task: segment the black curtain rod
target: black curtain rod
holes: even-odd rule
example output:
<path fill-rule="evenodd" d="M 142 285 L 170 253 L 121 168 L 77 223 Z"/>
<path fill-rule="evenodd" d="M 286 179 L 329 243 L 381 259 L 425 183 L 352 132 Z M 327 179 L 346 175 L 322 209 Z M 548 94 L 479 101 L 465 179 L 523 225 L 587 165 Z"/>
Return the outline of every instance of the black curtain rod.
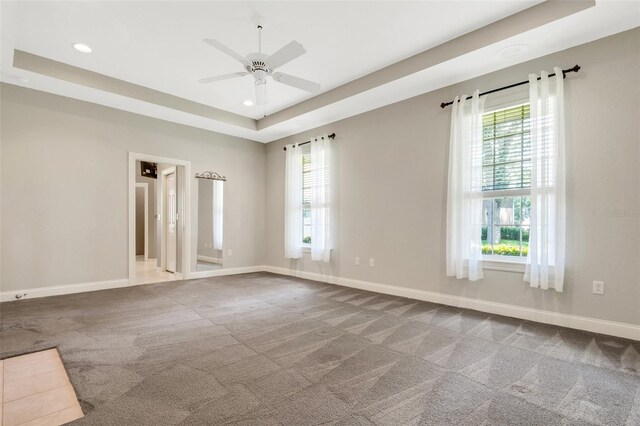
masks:
<path fill-rule="evenodd" d="M 293 147 L 298 146 L 299 146 L 307 144 L 311 142 L 311 140 L 310 140 L 298 144 Z M 329 135 L 328 136 L 329 139 L 334 139 L 336 135 L 337 134 L 333 133 Z M 283 147 L 283 150 L 286 151 L 286 147 L 287 146 Z M 324 140 L 324 137 L 323 138 Z"/>
<path fill-rule="evenodd" d="M 479 94 L 479 96 L 483 96 L 500 91 L 530 83 L 528 80 L 502 87 L 485 92 Z M 566 78 L 566 74 L 572 72 L 577 72 L 582 68 L 578 65 L 575 65 L 574 67 L 562 70 L 563 75 L 563 79 Z M 442 102 L 440 105 L 442 109 L 454 103 L 454 100 L 449 102 Z M 555 76 L 555 72 L 551 74 L 549 74 L 549 78 Z M 468 96 L 466 99 L 468 100 L 473 98 L 473 96 Z M 542 79 L 538 76 L 538 80 Z"/>

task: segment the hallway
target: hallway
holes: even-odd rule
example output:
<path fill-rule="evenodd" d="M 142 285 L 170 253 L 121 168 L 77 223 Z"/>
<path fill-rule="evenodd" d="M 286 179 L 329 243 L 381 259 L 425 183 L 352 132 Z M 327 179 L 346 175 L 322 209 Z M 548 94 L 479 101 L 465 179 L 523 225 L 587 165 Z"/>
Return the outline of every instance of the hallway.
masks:
<path fill-rule="evenodd" d="M 156 264 L 157 260 L 155 259 L 144 260 L 143 256 L 138 256 L 136 259 L 136 279 L 135 277 L 136 284 L 145 284 L 159 282 L 172 281 L 180 279 L 180 275 L 165 271 L 160 271 Z"/>

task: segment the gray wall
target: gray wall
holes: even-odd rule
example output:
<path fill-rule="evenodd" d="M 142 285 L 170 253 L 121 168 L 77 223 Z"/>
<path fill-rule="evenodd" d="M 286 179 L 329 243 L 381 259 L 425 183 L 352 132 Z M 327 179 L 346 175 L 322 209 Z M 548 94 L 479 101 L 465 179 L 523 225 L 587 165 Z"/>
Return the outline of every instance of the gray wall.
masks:
<path fill-rule="evenodd" d="M 227 176 L 225 204 L 225 245 L 234 250 L 233 256 L 225 260 L 225 266 L 236 267 L 264 264 L 264 236 L 265 145 L 255 142 L 149 118 L 59 96 L 2 84 L 0 101 L 2 105 L 0 118 L 2 203 L 1 210 L 1 283 L 3 291 L 128 278 L 128 210 L 127 203 L 128 151 L 191 160 L 192 171 L 216 170 Z M 195 254 L 197 239 L 193 228 L 191 249 Z M 192 202 L 197 196 L 197 187 L 192 185 Z M 191 211 L 193 222 L 197 211 L 194 204 Z"/>
<path fill-rule="evenodd" d="M 336 275 L 343 277 L 564 313 L 635 324 L 640 323 L 640 182 L 640 28 L 580 46 L 350 118 L 269 144 L 267 148 L 267 204 L 266 261 L 268 265 Z M 559 66 L 568 67 L 578 63 L 584 68 L 566 79 L 568 176 L 567 181 L 568 234 L 565 293 L 530 289 L 520 273 L 487 270 L 483 281 L 474 283 L 447 278 L 445 271 L 445 226 L 450 108 L 443 110 L 438 105 L 477 88 L 488 89 L 523 80 L 532 72 Z M 283 257 L 284 144 L 303 141 L 323 132 L 337 132 L 334 148 L 338 151 L 338 238 L 331 264 L 326 266 L 310 261 L 307 253 L 301 262 L 291 262 Z M 592 280 L 605 280 L 605 296 L 592 295 Z M 525 96 L 527 92 L 515 91 L 491 102 L 498 103 Z M 620 209 L 629 213 L 622 217 L 610 217 L 606 209 Z M 368 257 L 376 257 L 376 267 L 367 266 Z M 361 256 L 361 266 L 354 266 L 354 256 Z"/>
<path fill-rule="evenodd" d="M 334 130 L 339 136 L 333 143 L 338 155 L 338 238 L 331 265 L 324 266 L 305 258 L 296 268 L 355 279 L 640 325 L 640 139 L 640 29 L 634 30 L 561 52 L 357 116 L 266 145 L 157 120 L 83 102 L 3 84 L 1 88 L 1 172 L 2 194 L 1 221 L 1 279 L 2 291 L 127 278 L 127 151 L 132 151 L 192 161 L 192 172 L 215 170 L 228 177 L 225 187 L 225 246 L 234 250 L 234 256 L 224 259 L 226 268 L 252 265 L 293 266 L 283 255 L 284 156 L 282 145 Z M 444 261 L 446 190 L 450 109 L 440 110 L 439 103 L 477 88 L 488 89 L 524 79 L 529 72 L 579 63 L 584 69 L 566 79 L 568 154 L 567 198 L 568 212 L 567 280 L 564 293 L 530 289 L 518 273 L 487 271 L 483 281 L 476 283 L 446 278 Z M 605 296 L 592 296 L 592 280 L 606 281 Z M 197 185 L 192 185 L 192 223 L 197 222 Z M 197 227 L 192 228 L 192 254 L 197 252 Z M 520 91 L 487 102 L 509 101 L 509 96 L 525 96 Z M 367 257 L 376 257 L 376 267 L 365 266 Z M 361 266 L 354 266 L 354 256 L 361 256 Z M 622 216 L 608 214 L 613 209 L 624 212 Z"/>

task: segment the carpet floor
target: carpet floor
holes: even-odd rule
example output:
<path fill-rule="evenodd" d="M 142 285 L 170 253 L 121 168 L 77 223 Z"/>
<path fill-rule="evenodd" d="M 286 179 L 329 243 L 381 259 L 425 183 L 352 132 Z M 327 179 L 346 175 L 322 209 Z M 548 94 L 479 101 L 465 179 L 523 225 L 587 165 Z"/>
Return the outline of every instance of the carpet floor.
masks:
<path fill-rule="evenodd" d="M 252 274 L 163 283 L 0 304 L 0 358 L 57 346 L 86 416 L 73 424 L 84 425 L 209 425 L 213 424 L 284 425 L 334 424 L 339 425 L 640 425 L 640 342 L 589 333 L 267 273 Z"/>

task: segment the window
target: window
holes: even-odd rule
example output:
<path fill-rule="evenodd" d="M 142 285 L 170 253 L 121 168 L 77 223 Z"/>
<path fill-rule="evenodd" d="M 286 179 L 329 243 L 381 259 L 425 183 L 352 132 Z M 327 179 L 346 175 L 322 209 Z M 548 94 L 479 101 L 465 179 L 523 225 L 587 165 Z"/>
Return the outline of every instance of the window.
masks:
<path fill-rule="evenodd" d="M 530 109 L 528 103 L 518 106 L 497 110 L 483 115 L 483 145 L 482 178 L 483 204 L 482 254 L 489 255 L 526 257 L 528 253 L 529 234 L 531 170 Z"/>
<path fill-rule="evenodd" d="M 310 144 L 302 147 L 303 150 L 302 155 L 302 225 L 303 227 L 302 238 L 303 245 L 310 246 L 311 242 L 311 163 Z"/>
<path fill-rule="evenodd" d="M 329 137 L 325 135 L 314 138 L 309 142 L 298 144 L 291 144 L 286 146 L 285 176 L 285 219 L 284 226 L 285 258 L 292 259 L 300 259 L 303 255 L 303 247 L 309 247 L 312 261 L 329 262 L 332 248 L 331 193 L 331 146 Z"/>

